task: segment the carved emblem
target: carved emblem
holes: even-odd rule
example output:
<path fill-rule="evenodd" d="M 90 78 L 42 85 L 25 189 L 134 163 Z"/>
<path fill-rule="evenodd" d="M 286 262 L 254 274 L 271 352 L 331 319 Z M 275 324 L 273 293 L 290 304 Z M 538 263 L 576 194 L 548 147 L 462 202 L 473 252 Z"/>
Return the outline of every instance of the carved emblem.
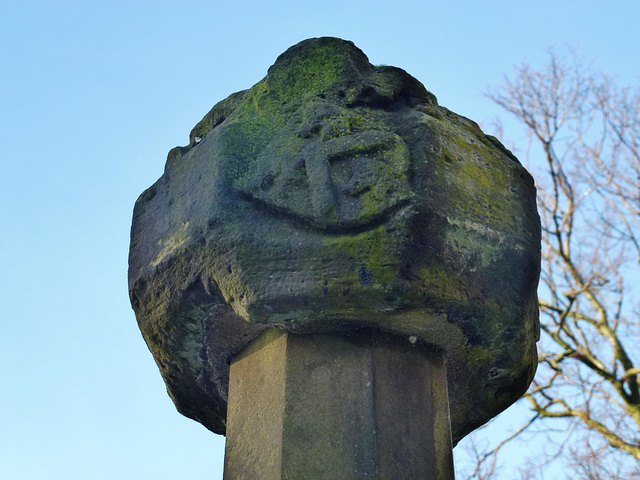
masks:
<path fill-rule="evenodd" d="M 283 214 L 292 215 L 316 227 L 324 229 L 348 229 L 372 226 L 384 221 L 388 214 L 407 203 L 412 195 L 407 179 L 410 158 L 408 149 L 401 137 L 391 132 L 379 129 L 333 135 L 327 135 L 327 126 L 331 124 L 331 119 L 323 119 L 322 124 L 316 126 L 314 138 L 299 139 L 300 135 L 277 135 L 274 139 L 255 160 L 251 173 L 235 186 L 243 195 Z"/>

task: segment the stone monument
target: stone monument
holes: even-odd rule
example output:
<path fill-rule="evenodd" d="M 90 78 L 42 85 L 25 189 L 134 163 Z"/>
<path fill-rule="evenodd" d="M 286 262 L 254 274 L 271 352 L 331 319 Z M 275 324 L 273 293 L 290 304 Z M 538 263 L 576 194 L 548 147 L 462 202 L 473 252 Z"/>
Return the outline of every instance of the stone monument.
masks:
<path fill-rule="evenodd" d="M 374 66 L 353 43 L 330 37 L 305 40 L 282 53 L 261 82 L 218 103 L 191 131 L 189 145 L 170 150 L 163 176 L 139 197 L 134 210 L 129 263 L 129 292 L 139 325 L 179 412 L 226 436 L 225 479 L 453 479 L 451 447 L 465 435 L 505 409 L 523 394 L 533 378 L 537 363 L 536 344 L 539 334 L 536 290 L 540 265 L 540 226 L 532 177 L 498 140 L 483 133 L 475 123 L 442 107 L 420 82 L 398 67 Z"/>

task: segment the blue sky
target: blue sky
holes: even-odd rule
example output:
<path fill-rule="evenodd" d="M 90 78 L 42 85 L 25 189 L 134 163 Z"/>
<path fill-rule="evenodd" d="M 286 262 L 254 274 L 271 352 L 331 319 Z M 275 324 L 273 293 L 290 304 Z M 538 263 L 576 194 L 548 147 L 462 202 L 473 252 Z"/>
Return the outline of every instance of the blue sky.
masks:
<path fill-rule="evenodd" d="M 188 143 L 188 132 L 216 102 L 259 81 L 280 52 L 305 38 L 328 35 L 353 40 L 373 62 L 400 66 L 419 79 L 446 107 L 486 125 L 500 113 L 481 93 L 521 61 L 543 64 L 547 47 L 572 47 L 622 84 L 637 85 L 640 78 L 640 34 L 637 27 L 640 5 L 636 0 L 601 1 L 547 0 L 394 1 L 256 2 L 128 1 L 0 0 L 0 463 L 0 478 L 11 480 L 120 480 L 221 479 L 224 439 L 177 413 L 166 393 L 162 380 L 137 328 L 127 293 L 127 256 L 132 207 L 138 195 L 161 175 L 169 148 Z"/>

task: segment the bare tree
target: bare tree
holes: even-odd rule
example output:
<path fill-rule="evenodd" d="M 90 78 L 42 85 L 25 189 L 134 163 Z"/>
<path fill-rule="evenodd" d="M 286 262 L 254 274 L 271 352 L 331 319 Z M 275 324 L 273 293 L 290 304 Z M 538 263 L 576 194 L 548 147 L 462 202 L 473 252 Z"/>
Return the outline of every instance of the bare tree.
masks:
<path fill-rule="evenodd" d="M 543 253 L 541 282 L 539 291 L 542 329 L 538 374 L 525 398 L 533 412 L 529 420 L 513 437 L 517 437 L 534 425 L 563 425 L 571 435 L 571 446 L 560 445 L 558 449 L 571 471 L 567 477 L 587 480 L 640 478 L 640 309 L 636 303 L 640 287 L 640 92 L 616 87 L 612 79 L 582 66 L 575 55 L 565 58 L 550 52 L 549 64 L 539 71 L 523 64 L 498 87 L 488 90 L 486 96 L 515 117 L 524 128 L 530 141 L 527 156 L 533 166 L 538 189 L 538 203 L 543 229 Z M 494 456 L 505 442 L 500 442 L 496 448 L 477 456 L 481 471 L 495 464 Z"/>

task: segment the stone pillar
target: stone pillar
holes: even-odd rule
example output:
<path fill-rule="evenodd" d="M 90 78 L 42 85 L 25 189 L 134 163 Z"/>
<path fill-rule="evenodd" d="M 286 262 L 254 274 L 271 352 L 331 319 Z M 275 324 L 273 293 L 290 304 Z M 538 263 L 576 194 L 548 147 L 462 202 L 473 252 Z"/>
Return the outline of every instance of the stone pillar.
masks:
<path fill-rule="evenodd" d="M 427 347 L 396 336 L 368 330 L 349 335 L 327 334 L 300 335 L 272 329 L 266 331 L 232 361 L 230 375 L 224 480 L 304 480 L 323 479 L 340 480 L 375 479 L 450 480 L 454 478 L 445 364 L 442 355 Z"/>

